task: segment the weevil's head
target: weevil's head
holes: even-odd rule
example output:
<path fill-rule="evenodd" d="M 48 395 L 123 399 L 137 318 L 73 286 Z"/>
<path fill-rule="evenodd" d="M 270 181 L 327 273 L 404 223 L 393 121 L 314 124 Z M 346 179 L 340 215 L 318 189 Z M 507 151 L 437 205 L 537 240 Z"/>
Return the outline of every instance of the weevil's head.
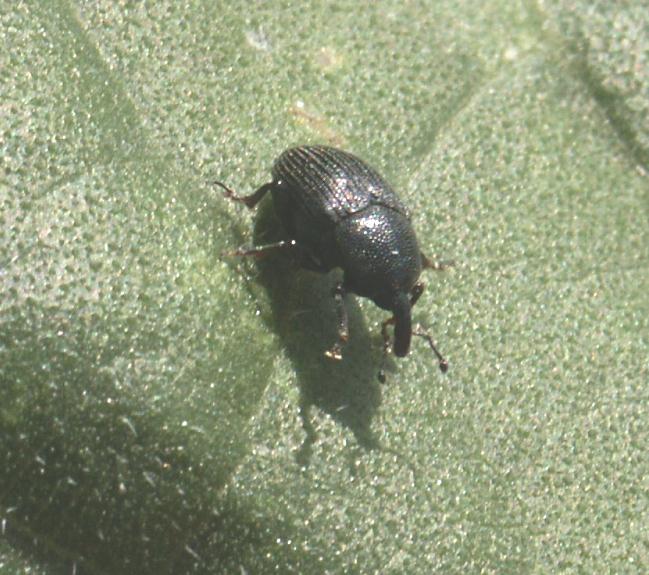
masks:
<path fill-rule="evenodd" d="M 421 255 L 416 236 L 409 220 L 404 214 L 380 205 L 373 205 L 345 219 L 337 225 L 335 234 L 340 256 L 340 263 L 345 273 L 345 283 L 350 290 L 361 296 L 370 298 L 381 308 L 392 311 L 397 307 L 405 314 L 410 292 L 418 280 L 422 268 Z"/>
<path fill-rule="evenodd" d="M 422 267 L 421 255 L 415 233 L 406 215 L 382 205 L 374 205 L 342 221 L 336 228 L 336 236 L 340 251 L 342 264 L 345 274 L 345 283 L 349 290 L 361 296 L 370 298 L 378 306 L 394 314 L 395 331 L 394 352 L 396 356 L 402 357 L 408 354 L 412 334 L 411 307 L 411 293 L 419 277 Z"/>

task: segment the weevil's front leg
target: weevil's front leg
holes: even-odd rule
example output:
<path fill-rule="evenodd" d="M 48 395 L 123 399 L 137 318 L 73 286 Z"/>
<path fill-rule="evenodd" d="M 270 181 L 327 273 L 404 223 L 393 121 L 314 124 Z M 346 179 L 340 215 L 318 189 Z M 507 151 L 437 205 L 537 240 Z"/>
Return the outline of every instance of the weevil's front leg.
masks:
<path fill-rule="evenodd" d="M 439 367 L 442 373 L 446 373 L 448 369 L 448 363 L 446 360 L 437 349 L 432 338 L 428 332 L 424 330 L 420 324 L 417 324 L 412 331 L 412 335 L 424 338 L 428 343 L 432 350 L 438 358 L 439 363 Z"/>
<path fill-rule="evenodd" d="M 429 344 L 431 348 L 438 358 L 440 370 L 444 373 L 448 370 L 448 363 L 443 357 L 437 349 L 431 336 L 423 328 L 420 324 L 417 324 L 412 331 L 412 335 L 424 338 Z M 415 304 L 421 296 L 424 290 L 425 285 L 421 282 L 417 282 L 411 291 L 411 307 Z"/>
<path fill-rule="evenodd" d="M 343 282 L 338 281 L 332 292 L 338 320 L 338 339 L 331 349 L 327 350 L 324 354 L 329 358 L 338 360 L 342 360 L 342 346 L 349 340 L 348 323 L 348 316 L 344 298 L 346 293 Z"/>

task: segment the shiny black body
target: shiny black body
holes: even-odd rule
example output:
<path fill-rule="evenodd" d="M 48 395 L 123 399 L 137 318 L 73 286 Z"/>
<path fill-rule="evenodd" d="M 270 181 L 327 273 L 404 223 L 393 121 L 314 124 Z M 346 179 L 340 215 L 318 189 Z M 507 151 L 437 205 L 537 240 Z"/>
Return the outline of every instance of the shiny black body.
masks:
<path fill-rule="evenodd" d="M 273 249 L 290 249 L 298 252 L 301 266 L 324 273 L 336 268 L 344 270 L 344 280 L 333 289 L 339 320 L 339 341 L 327 355 L 339 359 L 341 355 L 341 346 L 348 338 L 346 312 L 343 299 L 346 293 L 351 292 L 371 299 L 381 308 L 391 311 L 395 315 L 383 324 L 385 351 L 389 348 L 386 326 L 395 324 L 394 353 L 398 356 L 407 356 L 412 335 L 411 308 L 423 292 L 423 284 L 417 282 L 423 267 L 433 267 L 420 250 L 408 211 L 388 183 L 374 170 L 356 156 L 335 148 L 323 146 L 302 146 L 285 150 L 275 162 L 272 169 L 273 180 L 249 196 L 239 197 L 221 183 L 230 198 L 254 207 L 267 192 L 271 192 L 276 212 L 290 239 L 273 245 L 234 252 L 238 255 L 259 255 Z M 446 365 L 427 334 L 414 333 L 426 337 L 438 357 L 443 371 Z"/>
<path fill-rule="evenodd" d="M 305 252 L 304 266 L 318 271 L 327 272 L 339 266 L 344 272 L 344 286 L 349 291 L 371 299 L 383 309 L 393 310 L 395 297 L 411 291 L 421 272 L 421 256 L 408 212 L 387 182 L 361 160 L 346 152 L 322 146 L 290 148 L 278 158 L 273 167 L 274 186 L 271 190 L 277 215 L 291 238 L 296 240 Z"/>

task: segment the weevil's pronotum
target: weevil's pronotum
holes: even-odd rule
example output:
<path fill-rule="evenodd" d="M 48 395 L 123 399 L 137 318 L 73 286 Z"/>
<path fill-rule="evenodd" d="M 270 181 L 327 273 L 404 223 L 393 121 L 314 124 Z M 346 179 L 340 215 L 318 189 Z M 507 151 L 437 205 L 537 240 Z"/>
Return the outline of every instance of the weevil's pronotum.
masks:
<path fill-rule="evenodd" d="M 408 355 L 412 334 L 425 338 L 436 355 L 443 373 L 449 365 L 436 348 L 431 337 L 418 326 L 412 326 L 411 310 L 422 294 L 425 285 L 418 279 L 423 268 L 442 269 L 443 265 L 433 264 L 420 250 L 409 213 L 390 185 L 373 169 L 354 155 L 335 148 L 323 146 L 301 146 L 285 150 L 275 162 L 272 169 L 272 181 L 263 185 L 249 196 L 238 196 L 222 182 L 214 182 L 224 189 L 228 198 L 243 203 L 251 210 L 270 191 L 276 212 L 286 232 L 286 239 L 269 245 L 238 249 L 232 254 L 242 256 L 260 256 L 273 251 L 292 251 L 297 254 L 301 267 L 324 273 L 340 267 L 344 272 L 343 279 L 333 288 L 333 297 L 338 319 L 338 339 L 326 353 L 329 358 L 341 359 L 343 346 L 349 337 L 345 295 L 350 292 L 368 298 L 381 308 L 392 312 L 392 316 L 382 323 L 384 361 L 391 346 L 387 326 L 394 325 L 394 354 L 399 357 Z M 382 382 L 385 378 L 383 365 L 378 376 Z"/>

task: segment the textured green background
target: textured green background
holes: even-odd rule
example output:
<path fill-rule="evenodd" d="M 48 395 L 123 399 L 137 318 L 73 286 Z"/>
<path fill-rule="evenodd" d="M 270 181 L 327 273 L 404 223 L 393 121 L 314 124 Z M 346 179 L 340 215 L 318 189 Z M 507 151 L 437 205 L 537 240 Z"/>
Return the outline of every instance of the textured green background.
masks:
<path fill-rule="evenodd" d="M 415 573 L 646 573 L 649 569 L 649 179 L 649 8 L 646 2 L 520 1 L 341 2 L 5 2 L 0 9 L 0 563 L 1 573 Z M 417 340 L 409 358 L 392 364 L 386 387 L 376 383 L 382 313 L 365 300 L 351 304 L 352 339 L 344 362 L 333 365 L 321 356 L 336 334 L 327 279 L 293 271 L 281 260 L 260 265 L 219 259 L 219 253 L 250 241 L 255 220 L 206 184 L 211 177 L 223 179 L 242 192 L 268 180 L 271 161 L 283 148 L 302 142 L 330 142 L 357 152 L 384 173 L 411 206 L 424 251 L 458 263 L 450 272 L 427 274 L 428 288 L 414 317 L 430 327 L 451 365 L 443 377 L 428 349 Z"/>

